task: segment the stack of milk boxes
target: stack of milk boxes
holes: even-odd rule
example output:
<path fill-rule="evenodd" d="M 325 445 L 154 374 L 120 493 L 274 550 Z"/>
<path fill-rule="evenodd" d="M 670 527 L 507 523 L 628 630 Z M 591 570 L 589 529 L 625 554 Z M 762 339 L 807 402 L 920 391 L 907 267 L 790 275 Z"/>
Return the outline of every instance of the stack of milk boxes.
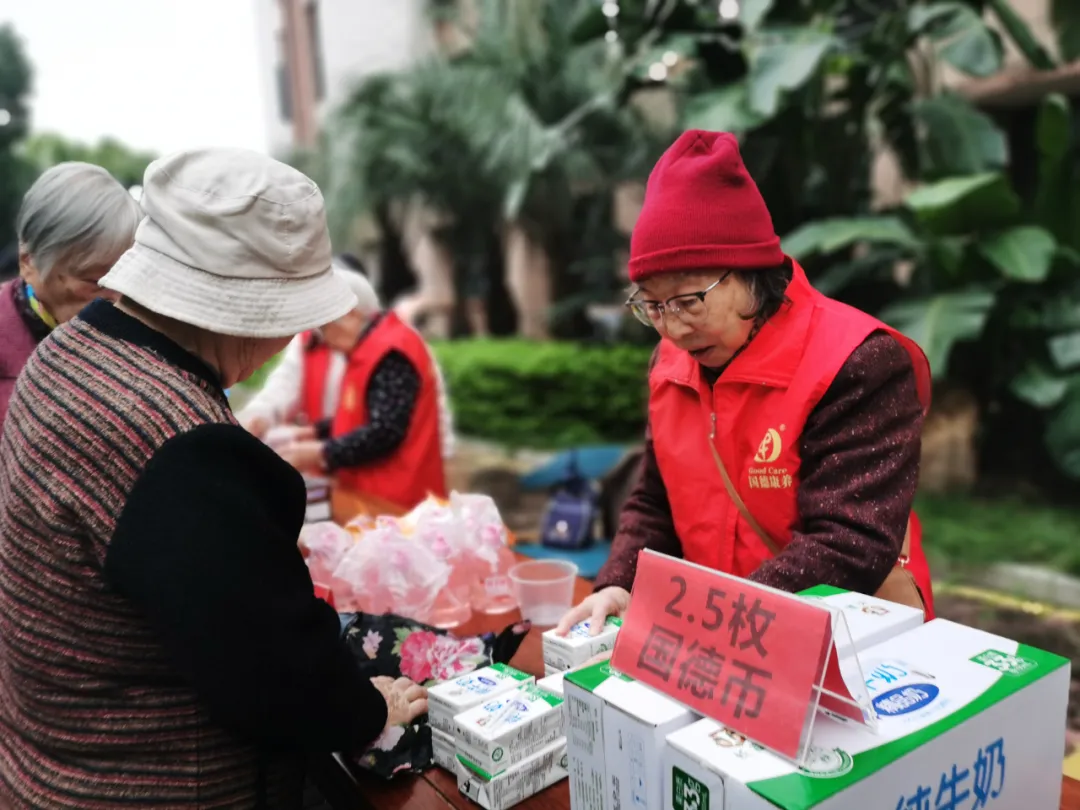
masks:
<path fill-rule="evenodd" d="M 429 690 L 429 716 L 432 732 L 435 763 L 455 774 L 460 791 L 488 810 L 505 810 L 567 776 L 567 757 L 563 721 L 561 683 L 545 679 L 538 682 L 532 676 L 502 664 L 496 664 L 433 687 Z"/>
<path fill-rule="evenodd" d="M 656 810 L 670 806 L 670 791 L 663 766 L 669 737 L 708 721 L 666 696 L 614 670 L 605 662 L 567 673 L 565 680 L 566 729 L 570 767 L 571 810 Z M 879 639 L 883 625 L 889 625 L 894 633 L 917 625 L 923 620 L 920 611 L 898 608 L 895 612 L 882 616 L 878 611 L 864 613 L 870 624 L 849 618 L 852 634 Z M 846 598 L 844 592 L 826 588 L 809 591 L 806 595 L 833 601 L 837 598 Z M 677 810 L 699 810 L 690 803 L 684 803 Z M 726 808 L 722 801 L 712 804 L 714 810 Z M 881 601 L 863 597 L 869 604 Z"/>

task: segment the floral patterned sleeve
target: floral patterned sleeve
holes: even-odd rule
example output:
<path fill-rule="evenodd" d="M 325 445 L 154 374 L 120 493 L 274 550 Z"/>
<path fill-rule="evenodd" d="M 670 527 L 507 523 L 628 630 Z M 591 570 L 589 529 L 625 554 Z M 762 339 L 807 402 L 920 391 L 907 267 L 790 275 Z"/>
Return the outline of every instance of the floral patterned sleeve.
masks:
<path fill-rule="evenodd" d="M 327 440 L 324 444 L 324 456 L 328 470 L 357 466 L 386 457 L 397 449 L 405 438 L 418 397 L 421 383 L 419 372 L 402 352 L 390 351 L 379 363 L 370 378 L 365 396 L 368 413 L 368 422 L 344 436 Z"/>

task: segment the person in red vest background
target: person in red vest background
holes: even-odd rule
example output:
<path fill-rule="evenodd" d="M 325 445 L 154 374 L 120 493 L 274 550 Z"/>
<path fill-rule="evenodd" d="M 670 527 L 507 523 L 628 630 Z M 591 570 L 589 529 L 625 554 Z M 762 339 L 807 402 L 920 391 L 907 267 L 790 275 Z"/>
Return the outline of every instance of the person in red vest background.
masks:
<path fill-rule="evenodd" d="M 928 619 L 933 615 L 930 573 L 921 545 L 921 529 L 912 509 L 919 472 L 922 424 L 929 404 L 931 371 L 917 344 L 867 314 L 823 296 L 810 285 L 801 267 L 783 253 L 764 201 L 742 162 L 736 138 L 726 133 L 688 131 L 667 150 L 650 175 L 641 214 L 632 235 L 628 275 L 635 286 L 627 304 L 640 321 L 656 329 L 661 339 L 650 364 L 648 426 L 640 479 L 624 506 L 610 556 L 596 579 L 594 593 L 567 614 L 558 627 L 563 632 L 585 618 L 598 630 L 604 616 L 623 613 L 628 605 L 639 552 L 646 548 L 790 592 L 824 584 L 922 607 Z"/>
<path fill-rule="evenodd" d="M 301 472 L 332 475 L 340 486 L 386 500 L 408 510 L 430 494 L 447 497 L 444 460 L 452 451 L 452 429 L 441 373 L 423 338 L 391 312 L 384 312 L 370 283 L 362 273 L 347 266 L 340 258 L 335 259 L 335 271 L 343 275 L 357 296 L 358 306 L 343 318 L 294 339 L 262 389 L 239 413 L 239 420 L 249 431 L 273 444 L 278 453 Z"/>

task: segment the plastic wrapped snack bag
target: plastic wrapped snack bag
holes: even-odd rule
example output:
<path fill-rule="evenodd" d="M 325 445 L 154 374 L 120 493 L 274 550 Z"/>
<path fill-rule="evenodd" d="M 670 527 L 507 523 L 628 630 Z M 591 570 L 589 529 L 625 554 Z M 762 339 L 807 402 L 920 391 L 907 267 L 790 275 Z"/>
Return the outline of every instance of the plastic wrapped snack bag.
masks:
<path fill-rule="evenodd" d="M 471 547 L 462 522 L 448 504 L 430 498 L 410 515 L 411 537 L 431 550 L 433 554 L 448 565 L 451 570 L 447 585 L 438 596 L 429 622 L 438 628 L 450 628 L 458 626 L 468 620 L 472 614 L 471 593 L 474 584 L 480 577 L 479 563 Z"/>
<path fill-rule="evenodd" d="M 306 561 L 313 581 L 319 584 L 329 585 L 335 570 L 355 542 L 352 534 L 331 522 L 320 522 L 305 525 L 300 532 L 298 543 L 300 550 Z"/>
<path fill-rule="evenodd" d="M 484 613 L 495 614 L 512 611 L 516 606 L 507 573 L 515 563 L 515 558 L 507 546 L 507 530 L 493 499 L 486 495 L 453 493 L 450 499 L 451 506 L 461 522 L 471 553 L 476 561 L 476 566 L 479 572 L 473 590 L 473 608 Z"/>
<path fill-rule="evenodd" d="M 392 613 L 424 622 L 428 621 L 439 592 L 446 587 L 450 574 L 450 566 L 423 544 L 403 535 L 396 522 L 379 520 L 376 528 L 368 532 L 348 551 L 335 570 L 331 584 L 338 609 L 342 612 Z"/>

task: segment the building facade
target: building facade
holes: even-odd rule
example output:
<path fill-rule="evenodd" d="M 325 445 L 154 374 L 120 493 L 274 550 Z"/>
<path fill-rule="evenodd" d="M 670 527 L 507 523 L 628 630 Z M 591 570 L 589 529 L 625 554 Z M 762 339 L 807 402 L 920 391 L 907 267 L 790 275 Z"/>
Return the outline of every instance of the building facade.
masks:
<path fill-rule="evenodd" d="M 283 155 L 294 149 L 314 147 L 321 123 L 327 114 L 345 99 L 353 85 L 368 75 L 401 69 L 431 52 L 433 45 L 432 27 L 426 12 L 427 0 L 254 0 L 257 4 L 257 26 L 262 92 L 268 100 L 266 125 L 272 154 Z"/>

